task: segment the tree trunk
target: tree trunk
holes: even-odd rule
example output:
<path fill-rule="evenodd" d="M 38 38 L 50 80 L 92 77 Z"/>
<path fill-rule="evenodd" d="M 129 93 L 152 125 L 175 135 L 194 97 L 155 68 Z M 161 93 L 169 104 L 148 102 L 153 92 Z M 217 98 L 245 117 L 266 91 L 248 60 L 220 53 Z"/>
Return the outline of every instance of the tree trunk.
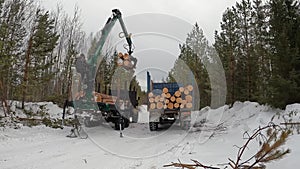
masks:
<path fill-rule="evenodd" d="M 8 111 L 9 113 L 9 108 L 6 100 L 5 93 L 4 92 L 0 92 L 3 94 L 0 96 L 1 98 L 1 100 L 4 112 L 5 117 L 7 117 Z M 4 89 L 2 81 L 0 81 L 0 91 L 4 91 Z"/>
<path fill-rule="evenodd" d="M 24 109 L 24 107 L 27 91 L 28 78 L 29 70 L 30 61 L 30 57 L 32 46 L 33 36 L 31 36 L 29 40 L 27 49 L 25 55 L 25 64 L 24 71 L 23 84 L 22 88 L 23 86 L 22 97 L 22 109 Z"/>

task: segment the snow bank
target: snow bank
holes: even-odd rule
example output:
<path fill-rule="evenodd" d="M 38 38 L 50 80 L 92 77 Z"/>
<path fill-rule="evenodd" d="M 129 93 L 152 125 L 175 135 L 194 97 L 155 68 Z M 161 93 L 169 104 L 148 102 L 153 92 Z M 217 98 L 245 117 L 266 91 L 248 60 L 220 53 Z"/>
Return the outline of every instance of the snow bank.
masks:
<path fill-rule="evenodd" d="M 230 107 L 227 105 L 221 107 L 217 109 L 211 109 L 208 107 L 206 107 L 197 112 L 193 112 L 193 117 L 194 127 L 194 131 L 202 130 L 203 127 L 208 128 L 206 127 L 215 128 L 221 125 L 227 128 L 235 128 L 239 126 L 243 126 L 244 130 L 247 131 L 256 126 L 263 125 L 267 125 L 273 115 L 275 115 L 274 110 L 269 107 L 270 106 L 260 105 L 255 102 L 236 102 Z"/>
<path fill-rule="evenodd" d="M 41 111 L 41 108 L 45 108 L 43 109 L 49 114 L 51 118 L 62 118 L 62 114 L 63 112 L 62 108 L 58 107 L 58 105 L 57 105 L 52 102 L 39 102 L 37 103 L 33 102 L 29 102 L 25 104 L 26 109 L 30 109 L 34 111 L 34 112 Z"/>
<path fill-rule="evenodd" d="M 147 124 L 149 116 L 146 106 L 139 106 L 139 113 L 138 124 L 133 124 L 128 128 L 124 130 L 124 138 L 119 138 L 119 132 L 107 125 L 101 125 L 97 127 L 86 129 L 89 135 L 89 139 L 72 139 L 65 137 L 69 132 L 69 128 L 55 130 L 41 126 L 30 128 L 26 127 L 16 130 L 9 128 L 0 128 L 0 168 L 9 169 L 21 169 L 25 168 L 46 169 L 50 168 L 63 169 L 68 168 L 79 169 L 83 168 L 88 169 L 98 168 L 137 169 L 157 169 L 172 162 L 178 162 L 178 158 L 183 163 L 192 163 L 189 159 L 195 159 L 206 165 L 214 165 L 228 163 L 228 158 L 235 160 L 238 149 L 234 146 L 240 146 L 244 144 L 243 134 L 246 130 L 250 133 L 259 126 L 264 126 L 268 124 L 273 116 L 285 116 L 293 115 L 293 121 L 299 122 L 300 104 L 287 105 L 285 110 L 274 109 L 265 105 L 260 105 L 254 102 L 237 102 L 230 106 L 226 105 L 217 109 L 213 109 L 206 107 L 198 111 L 192 112 L 192 117 L 194 125 L 190 131 L 184 131 L 177 127 L 173 127 L 154 132 L 150 132 Z M 299 148 L 300 135 L 292 135 L 285 146 L 292 150 L 291 154 L 287 155 L 284 159 L 268 164 L 267 168 L 275 169 L 290 168 L 297 166 L 300 154 L 300 146 Z M 31 103 L 32 107 L 38 107 L 45 104 L 49 114 L 53 117 L 60 117 L 62 110 L 51 102 L 37 103 L 39 104 Z M 249 146 L 244 158 L 251 156 L 257 149 L 257 143 L 255 141 L 253 145 Z M 282 118 L 274 118 L 276 123 L 284 122 Z M 179 136 L 183 139 L 176 140 Z"/>
<path fill-rule="evenodd" d="M 288 112 L 294 111 L 299 112 L 300 112 L 300 104 L 298 103 L 294 103 L 296 104 L 287 105 L 285 111 Z"/>
<path fill-rule="evenodd" d="M 25 105 L 25 110 L 30 111 L 31 111 L 34 113 L 36 113 L 40 111 L 44 111 L 49 114 L 51 118 L 61 118 L 62 116 L 62 112 L 63 112 L 62 108 L 58 107 L 58 105 L 57 105 L 52 102 L 26 102 Z M 14 115 L 20 117 L 26 117 L 26 116 L 23 111 L 24 110 L 18 109 L 21 108 L 21 102 L 17 101 L 10 101 L 10 108 L 13 113 L 14 111 Z M 4 113 L 2 107 L 0 109 L 0 116 L 1 114 L 3 115 Z"/>

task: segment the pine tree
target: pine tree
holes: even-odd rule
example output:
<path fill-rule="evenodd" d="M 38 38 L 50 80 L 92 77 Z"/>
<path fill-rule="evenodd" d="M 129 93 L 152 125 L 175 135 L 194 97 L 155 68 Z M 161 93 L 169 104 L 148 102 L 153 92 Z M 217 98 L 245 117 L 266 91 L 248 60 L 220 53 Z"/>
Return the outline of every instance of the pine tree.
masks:
<path fill-rule="evenodd" d="M 253 35 L 253 57 L 257 58 L 257 77 L 258 79 L 254 82 L 256 83 L 256 87 L 254 95 L 254 99 L 258 100 L 261 103 L 265 103 L 268 99 L 268 94 L 267 92 L 271 75 L 270 63 L 271 63 L 270 55 L 269 34 L 268 30 L 269 28 L 268 20 L 269 12 L 267 4 L 265 4 L 260 0 L 254 0 L 253 3 L 252 19 L 252 23 L 251 24 L 253 28 L 251 32 Z"/>
<path fill-rule="evenodd" d="M 188 85 L 191 81 L 192 76 L 195 76 L 191 73 L 193 72 L 191 67 L 195 67 L 196 66 L 195 62 L 193 62 L 192 58 L 196 58 L 195 54 L 190 47 L 189 47 L 185 44 L 181 44 L 183 45 L 179 45 L 180 51 L 181 51 L 179 56 L 170 72 L 169 73 L 168 81 L 171 82 L 177 82 L 183 85 Z M 189 59 L 189 64 L 188 62 Z"/>
<path fill-rule="evenodd" d="M 254 101 L 258 101 L 261 103 L 268 103 L 276 107 L 284 108 L 288 104 L 300 101 L 299 90 L 300 73 L 299 38 L 300 32 L 299 9 L 299 1 L 293 0 L 273 0 L 263 3 L 263 0 L 243 0 L 225 12 L 221 24 L 221 33 L 216 32 L 216 41 L 215 46 L 222 60 L 226 74 L 228 89 L 227 99 L 230 104 L 237 100 L 243 101 L 247 100 Z"/>
<path fill-rule="evenodd" d="M 236 8 L 237 24 L 240 36 L 239 43 L 238 45 L 240 49 L 239 58 L 237 63 L 237 67 L 239 71 L 237 75 L 239 79 L 239 87 L 238 91 L 239 95 L 239 99 L 242 101 L 249 100 L 254 101 L 254 95 L 256 86 L 255 82 L 257 81 L 257 69 L 254 68 L 257 62 L 257 57 L 255 57 L 253 50 L 253 33 L 252 35 L 253 28 L 251 25 L 252 18 L 251 13 L 252 9 L 252 5 L 250 0 L 243 0 L 239 3 L 236 3 Z"/>
<path fill-rule="evenodd" d="M 238 54 L 240 49 L 238 47 L 239 36 L 237 28 L 236 17 L 234 13 L 234 9 L 230 9 L 228 8 L 223 15 L 223 16 L 221 24 L 221 31 L 219 35 L 217 31 L 215 34 L 215 43 L 214 45 L 222 61 L 226 76 L 227 86 L 228 91 L 227 94 L 227 103 L 228 103 L 232 104 L 237 98 L 237 86 L 238 84 L 236 79 L 237 79 L 236 74 L 237 70 L 236 66 L 238 58 Z"/>
<path fill-rule="evenodd" d="M 24 24 L 25 26 L 25 14 L 27 5 L 28 5 L 26 1 L 17 0 L 7 1 L 6 2 L 0 1 L 1 12 L 0 23 L 0 80 L 3 84 L 3 95 L 6 99 L 10 98 L 11 99 L 16 98 L 17 94 L 17 88 L 19 84 L 20 78 L 19 74 L 20 70 L 20 63 L 22 63 L 21 57 L 20 57 L 23 53 L 22 46 L 23 48 L 24 41 L 26 34 Z"/>
<path fill-rule="evenodd" d="M 299 40 L 300 28 L 299 15 L 299 1 L 293 0 L 272 0 L 270 3 L 270 30 L 271 42 L 270 42 L 272 49 L 272 66 L 271 64 L 272 71 L 272 75 L 270 83 L 269 94 L 269 103 L 277 107 L 284 108 L 288 104 L 300 101 L 300 96 L 299 94 L 300 90 L 299 79 L 300 75 L 299 68 L 300 49 Z"/>
<path fill-rule="evenodd" d="M 24 70 L 23 86 L 24 84 L 23 93 L 23 103 L 24 103 L 26 95 L 31 95 L 30 99 L 35 100 L 40 100 L 44 99 L 47 93 L 44 93 L 45 86 L 47 86 L 50 81 L 54 76 L 54 72 L 52 72 L 52 67 L 54 63 L 50 56 L 56 45 L 57 41 L 59 37 L 56 32 L 53 31 L 54 27 L 54 19 L 51 19 L 48 11 L 43 12 L 39 9 L 36 11 L 36 15 L 28 42 L 28 46 L 26 50 L 26 54 L 25 58 L 26 62 Z"/>
<path fill-rule="evenodd" d="M 265 104 L 268 97 L 267 89 L 269 82 L 271 70 L 270 69 L 270 50 L 268 28 L 269 30 L 268 19 L 268 7 L 259 0 L 255 0 L 252 2 L 249 0 L 243 0 L 230 9 L 225 12 L 221 24 L 221 33 L 216 32 L 215 40 L 216 39 L 215 46 L 222 60 L 226 74 L 228 90 L 227 97 L 227 102 L 232 103 L 238 100 L 243 101 L 247 100 L 254 101 L 259 101 Z"/>
<path fill-rule="evenodd" d="M 207 40 L 204 35 L 203 30 L 199 27 L 197 23 L 196 23 L 186 39 L 186 43 L 179 46 L 181 51 L 181 52 L 173 68 L 170 72 L 168 77 L 171 81 L 175 81 L 183 84 L 190 83 L 195 83 L 198 87 L 200 96 L 200 107 L 202 107 L 210 105 L 211 99 L 211 88 L 208 73 L 205 65 L 209 65 L 209 56 L 211 51 Z M 196 82 L 193 82 L 193 75 L 195 78 Z"/>

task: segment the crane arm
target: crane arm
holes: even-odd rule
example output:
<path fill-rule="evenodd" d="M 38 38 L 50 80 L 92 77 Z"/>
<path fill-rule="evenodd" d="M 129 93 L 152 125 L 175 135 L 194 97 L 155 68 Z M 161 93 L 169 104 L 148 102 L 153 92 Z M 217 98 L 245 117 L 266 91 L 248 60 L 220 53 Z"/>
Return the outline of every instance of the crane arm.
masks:
<path fill-rule="evenodd" d="M 97 48 L 93 55 L 88 59 L 87 63 L 89 67 L 88 78 L 88 83 L 87 92 L 88 98 L 92 98 L 91 94 L 93 90 L 93 83 L 96 73 L 97 67 L 99 63 L 98 61 L 101 57 L 101 53 L 106 40 L 108 36 L 115 24 L 117 20 L 118 20 L 120 24 L 128 45 L 128 47 L 127 51 L 130 57 L 133 62 L 133 66 L 130 68 L 135 68 L 136 63 L 137 59 L 130 55 L 133 53 L 133 48 L 132 46 L 133 44 L 129 33 L 128 33 L 123 20 L 121 12 L 117 9 L 113 9 L 112 11 L 113 15 L 109 17 L 105 25 L 101 31 L 101 36 L 98 42 L 97 43 Z"/>
<path fill-rule="evenodd" d="M 98 46 L 93 56 L 88 60 L 88 64 L 91 65 L 98 62 L 97 61 L 97 60 L 102 50 L 104 44 L 108 36 L 116 22 L 118 20 L 120 24 L 125 37 L 129 48 L 128 49 L 128 53 L 130 56 L 133 52 L 133 45 L 130 34 L 129 34 L 123 21 L 121 12 L 117 9 L 113 9 L 112 12 L 113 12 L 113 16 L 109 18 L 108 19 L 104 27 L 101 32 L 101 36 L 98 42 L 97 46 Z"/>
<path fill-rule="evenodd" d="M 128 45 L 129 46 L 128 53 L 130 56 L 133 52 L 132 45 L 131 35 L 128 32 L 124 23 L 121 12 L 117 9 L 113 9 L 115 10 L 112 10 L 114 16 L 118 19 L 120 24 L 125 37 Z"/>

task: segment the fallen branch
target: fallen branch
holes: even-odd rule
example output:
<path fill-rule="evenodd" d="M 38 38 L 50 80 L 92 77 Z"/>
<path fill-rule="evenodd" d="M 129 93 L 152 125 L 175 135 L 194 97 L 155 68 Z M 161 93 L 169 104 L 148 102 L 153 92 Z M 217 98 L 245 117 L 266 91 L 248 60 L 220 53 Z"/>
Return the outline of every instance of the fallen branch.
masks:
<path fill-rule="evenodd" d="M 279 126 L 272 123 L 268 123 L 270 124 L 264 127 L 260 127 L 251 135 L 250 136 L 247 132 L 248 137 L 246 143 L 241 147 L 240 147 L 238 152 L 237 159 L 235 162 L 233 160 L 229 159 L 229 163 L 230 167 L 234 169 L 249 168 L 261 169 L 265 168 L 264 162 L 265 163 L 266 163 L 270 161 L 280 159 L 284 156 L 290 152 L 290 150 L 289 149 L 285 150 L 279 150 L 279 146 L 280 147 L 285 143 L 287 138 L 291 133 L 292 132 L 288 129 L 284 129 Z M 247 160 L 242 162 L 241 163 L 242 155 L 243 155 L 246 148 L 248 148 L 249 143 L 253 140 L 259 138 L 257 137 L 261 137 L 265 139 L 265 141 L 260 141 L 260 146 L 261 146 L 260 150 Z M 266 132 L 266 136 L 261 132 L 265 130 Z M 254 160 L 252 163 L 250 161 Z"/>
<path fill-rule="evenodd" d="M 300 122 L 286 122 L 284 123 L 280 123 L 280 125 L 300 125 Z"/>
<path fill-rule="evenodd" d="M 191 162 L 192 161 L 196 164 L 182 164 L 179 160 L 179 163 L 174 163 L 167 165 L 162 166 L 165 167 L 181 167 L 183 169 L 185 168 L 190 169 L 196 169 L 197 167 L 201 167 L 205 169 L 220 169 L 220 168 L 209 166 L 204 165 L 197 161 L 198 160 L 192 160 L 191 158 Z"/>
<path fill-rule="evenodd" d="M 43 121 L 43 119 L 32 118 L 28 118 L 16 117 L 17 120 L 24 121 Z"/>
<path fill-rule="evenodd" d="M 240 162 L 242 158 L 242 156 L 244 153 L 250 142 L 256 138 L 261 132 L 262 131 L 266 129 L 271 127 L 275 127 L 275 125 L 271 124 L 270 124 L 266 126 L 258 129 L 250 136 L 251 135 L 247 135 L 249 136 L 245 144 L 241 147 L 240 147 L 238 152 L 236 161 L 234 163 L 234 161 L 230 159 L 230 164 L 229 162 L 230 166 L 234 169 L 238 169 L 241 165 Z M 251 160 L 247 160 L 246 162 L 247 162 Z M 245 162 L 241 163 L 244 164 Z"/>
<path fill-rule="evenodd" d="M 290 153 L 290 149 L 283 149 L 281 148 L 285 143 L 289 135 L 293 134 L 292 133 L 291 127 L 283 128 L 277 125 L 272 122 L 270 122 L 267 126 L 259 127 L 255 130 L 253 134 L 250 134 L 247 132 L 244 133 L 243 137 L 246 141 L 242 147 L 234 146 L 238 147 L 238 151 L 237 156 L 235 161 L 229 158 L 229 162 L 227 163 L 225 168 L 229 167 L 233 169 L 266 169 L 266 163 L 283 158 L 286 154 Z M 167 165 L 162 166 L 165 167 L 179 167 L 183 169 L 195 169 L 199 167 L 206 169 L 220 169 L 220 168 L 208 166 L 202 164 L 195 160 L 191 160 L 196 164 L 182 164 L 179 160 L 179 163 L 174 163 Z M 243 160 L 243 156 L 245 152 L 249 147 L 250 143 L 254 140 L 258 140 L 260 147 L 258 151 L 249 158 L 247 160 Z M 296 122 L 292 123 L 282 123 L 280 124 L 295 125 L 295 124 L 299 125 L 300 123 Z"/>

